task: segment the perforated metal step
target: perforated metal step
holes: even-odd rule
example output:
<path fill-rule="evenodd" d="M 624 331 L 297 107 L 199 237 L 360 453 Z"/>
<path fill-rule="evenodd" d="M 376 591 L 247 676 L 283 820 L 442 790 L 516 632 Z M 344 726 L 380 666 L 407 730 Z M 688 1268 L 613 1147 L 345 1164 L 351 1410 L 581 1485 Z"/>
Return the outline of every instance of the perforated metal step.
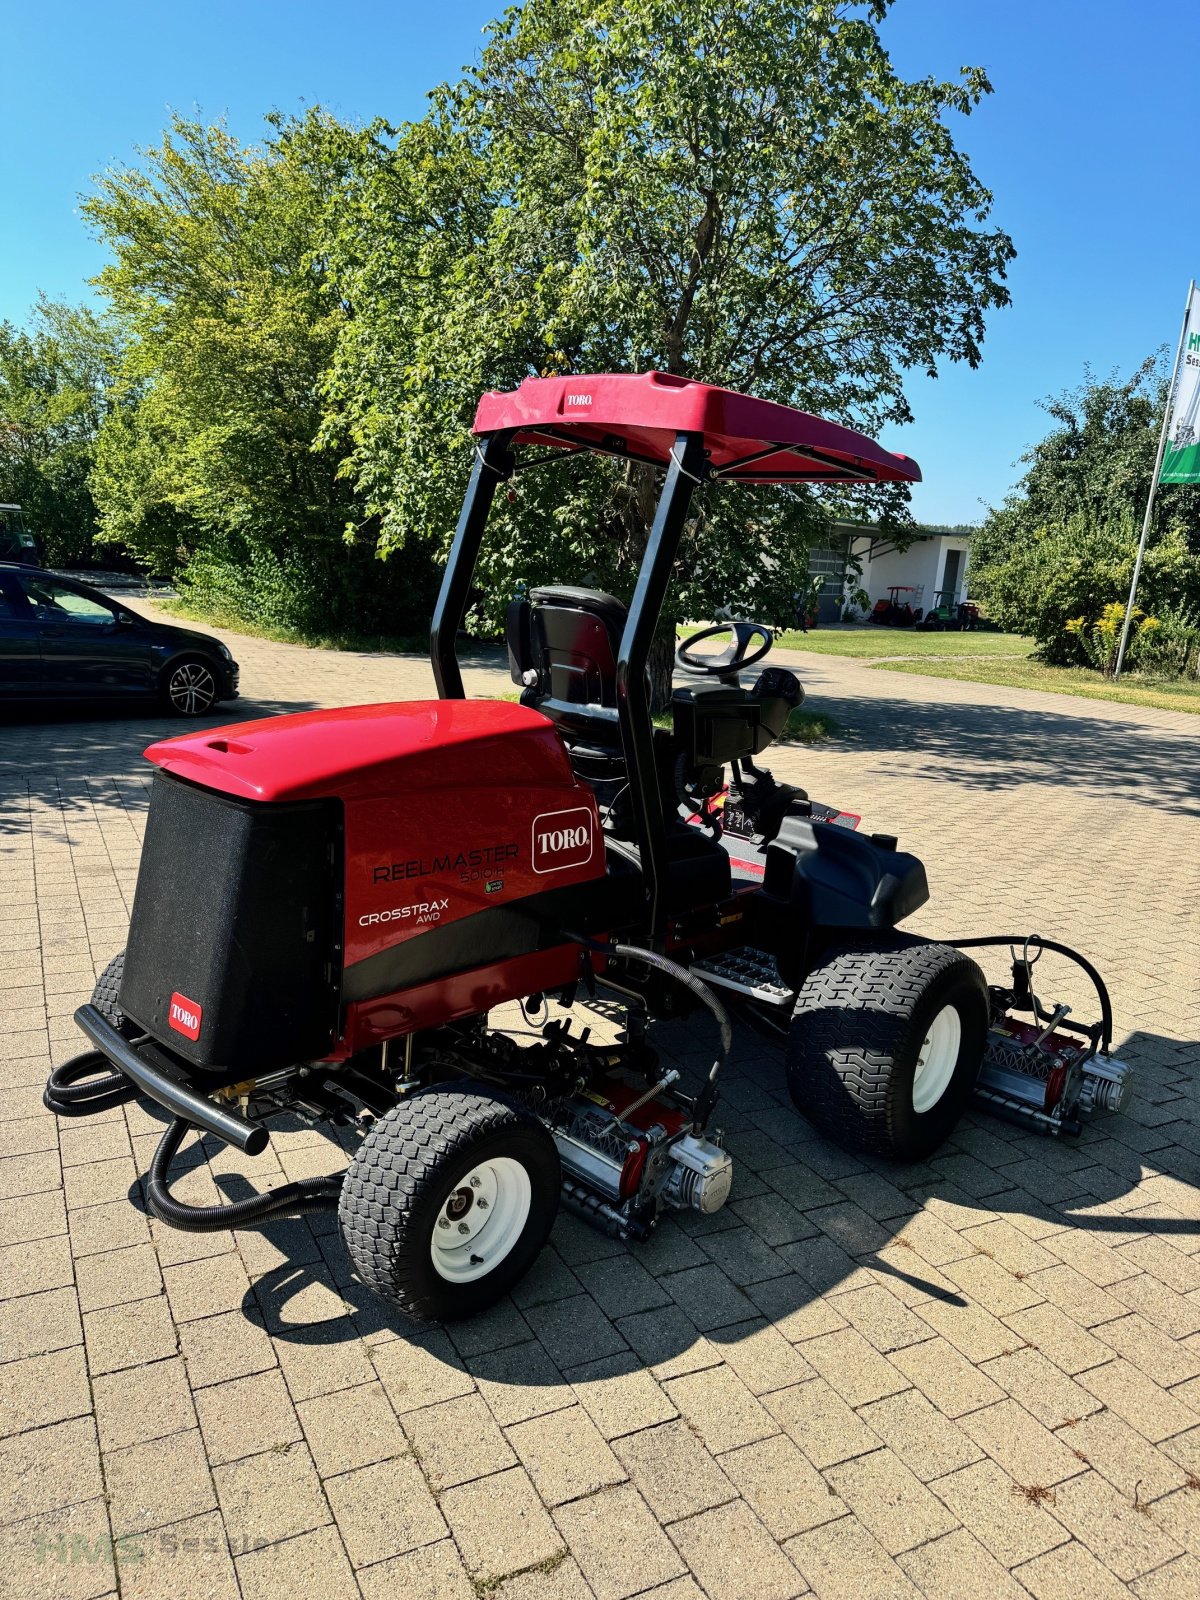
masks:
<path fill-rule="evenodd" d="M 796 992 L 782 981 L 773 955 L 753 947 L 742 947 L 717 957 L 705 958 L 691 966 L 691 970 L 697 977 L 716 986 L 746 995 L 763 1003 L 778 1007 L 789 1006 L 794 1000 Z"/>

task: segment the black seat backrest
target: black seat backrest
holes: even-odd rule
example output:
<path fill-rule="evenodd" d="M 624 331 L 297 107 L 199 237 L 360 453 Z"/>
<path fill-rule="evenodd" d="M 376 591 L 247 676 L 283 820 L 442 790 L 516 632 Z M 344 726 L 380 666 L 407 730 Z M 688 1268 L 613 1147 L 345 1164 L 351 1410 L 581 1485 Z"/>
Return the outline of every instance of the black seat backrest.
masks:
<path fill-rule="evenodd" d="M 607 750 L 620 750 L 620 735 L 615 713 L 617 660 L 627 613 L 622 602 L 602 592 L 574 586 L 547 586 L 532 590 L 528 598 L 513 601 L 509 608 L 506 629 L 510 675 L 523 689 L 522 702 L 538 708 L 557 722 L 568 740 Z"/>

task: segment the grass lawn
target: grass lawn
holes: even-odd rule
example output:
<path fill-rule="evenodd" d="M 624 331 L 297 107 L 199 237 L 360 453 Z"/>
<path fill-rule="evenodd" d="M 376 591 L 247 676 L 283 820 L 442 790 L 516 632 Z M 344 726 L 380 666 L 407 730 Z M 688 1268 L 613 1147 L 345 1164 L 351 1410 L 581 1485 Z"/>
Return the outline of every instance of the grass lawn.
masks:
<path fill-rule="evenodd" d="M 1026 658 L 1008 659 L 984 656 L 974 659 L 883 660 L 871 663 L 876 670 L 912 673 L 949 679 L 1045 691 L 1119 703 L 1200 714 L 1200 681 L 1144 680 L 1134 673 L 1115 684 L 1086 669 L 1051 667 Z"/>
<path fill-rule="evenodd" d="M 776 648 L 824 654 L 872 659 L 903 657 L 1021 657 L 1029 654 L 1034 641 L 1021 635 L 981 631 L 972 632 L 926 631 L 866 625 L 852 630 L 815 629 L 806 634 L 791 630 L 775 635 Z"/>
<path fill-rule="evenodd" d="M 1200 682 L 1145 679 L 1134 673 L 1115 684 L 1089 669 L 1052 667 L 1031 659 L 1033 640 L 1016 634 L 984 632 L 930 632 L 869 626 L 850 630 L 815 630 L 807 634 L 791 631 L 776 636 L 777 646 L 801 652 L 852 657 L 865 660 L 877 670 L 911 673 L 963 681 L 1031 689 L 1127 704 L 1200 713 Z"/>
<path fill-rule="evenodd" d="M 429 645 L 428 633 L 420 635 L 398 635 L 344 631 L 311 631 L 260 624 L 221 606 L 195 606 L 180 598 L 164 599 L 153 598 L 152 603 L 160 610 L 184 621 L 195 621 L 234 632 L 278 642 L 295 643 L 311 648 L 374 653 L 427 653 Z"/>

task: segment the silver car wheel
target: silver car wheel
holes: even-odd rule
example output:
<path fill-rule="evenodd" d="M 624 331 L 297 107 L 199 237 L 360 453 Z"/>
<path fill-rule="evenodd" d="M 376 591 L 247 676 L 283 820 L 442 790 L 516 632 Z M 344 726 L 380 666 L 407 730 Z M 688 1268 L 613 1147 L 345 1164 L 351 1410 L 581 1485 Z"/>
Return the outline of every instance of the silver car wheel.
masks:
<path fill-rule="evenodd" d="M 168 695 L 174 710 L 181 715 L 190 716 L 200 715 L 209 710 L 216 700 L 216 684 L 212 672 L 202 662 L 190 661 L 181 664 L 172 670 L 168 683 Z"/>

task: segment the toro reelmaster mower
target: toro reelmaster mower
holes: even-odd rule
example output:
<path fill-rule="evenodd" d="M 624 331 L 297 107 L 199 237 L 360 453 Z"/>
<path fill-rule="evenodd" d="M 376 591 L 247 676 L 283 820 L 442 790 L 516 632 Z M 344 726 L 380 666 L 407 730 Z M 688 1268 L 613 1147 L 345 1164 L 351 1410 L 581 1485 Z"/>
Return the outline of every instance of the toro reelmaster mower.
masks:
<path fill-rule="evenodd" d="M 772 646 L 768 629 L 730 623 L 731 647 L 714 659 L 686 641 L 670 730 L 653 727 L 645 668 L 693 494 L 712 479 L 752 484 L 916 481 L 917 465 L 850 431 L 791 409 L 652 372 L 532 381 L 482 398 L 475 421 L 476 459 L 431 629 L 436 699 L 311 712 L 192 733 L 150 747 L 155 776 L 128 943 L 75 1016 L 93 1049 L 51 1073 L 45 1102 L 60 1115 L 81 1115 L 145 1095 L 170 1115 L 145 1186 L 149 1211 L 177 1228 L 208 1231 L 336 1205 L 351 1258 L 365 1284 L 416 1317 L 453 1318 L 487 1307 L 531 1266 L 563 1202 L 620 1238 L 646 1238 L 666 1208 L 716 1212 L 732 1191 L 732 1162 L 713 1123 L 721 1067 L 732 1038 L 724 999 L 786 1035 L 787 1079 L 795 1103 L 820 1129 L 868 1153 L 919 1160 L 945 1140 L 975 1089 L 991 1026 L 1034 999 L 1029 985 L 990 993 L 978 966 L 958 949 L 894 931 L 929 895 L 921 861 L 754 764 L 803 697 L 792 671 L 767 666 L 747 688 L 739 680 Z M 586 448 L 662 469 L 663 489 L 630 605 L 584 587 L 539 587 L 510 607 L 506 639 L 521 702 L 466 700 L 455 647 L 491 502 L 513 474 Z M 187 1205 L 171 1193 L 171 1165 L 192 1128 L 254 1155 L 268 1143 L 267 1119 L 281 1111 L 362 1131 L 347 1172 L 217 1206 Z M 1036 1022 L 1010 1044 L 1004 1100 L 1049 1120 L 1108 1036 L 1087 1036 L 1067 1072 Z M 689 1088 L 656 1060 L 647 1021 L 694 1010 L 719 1037 L 711 1069 Z M 617 1043 L 603 1045 L 548 1010 L 602 991 L 625 1011 Z M 489 1012 L 514 1000 L 541 1026 L 530 1045 L 489 1024 Z"/>

